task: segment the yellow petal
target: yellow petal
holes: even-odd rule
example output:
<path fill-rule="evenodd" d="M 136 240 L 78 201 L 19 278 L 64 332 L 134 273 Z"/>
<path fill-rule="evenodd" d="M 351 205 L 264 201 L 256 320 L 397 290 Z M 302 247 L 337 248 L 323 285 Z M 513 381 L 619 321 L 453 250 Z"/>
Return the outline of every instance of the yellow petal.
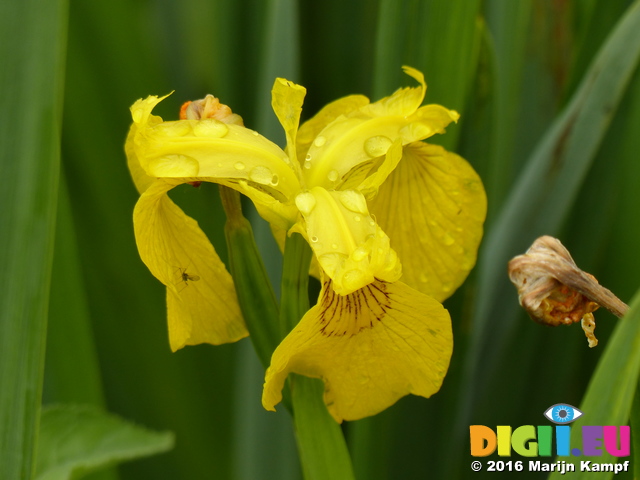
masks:
<path fill-rule="evenodd" d="M 326 126 L 315 138 L 309 148 L 304 162 L 303 175 L 308 186 L 322 186 L 326 188 L 334 188 L 338 179 L 342 179 L 355 167 L 385 155 L 390 147 L 399 139 L 402 145 L 427 138 L 437 133 L 442 133 L 449 123 L 458 119 L 458 113 L 437 105 L 419 106 L 423 99 L 426 86 L 420 73 L 412 68 L 405 71 L 422 83 L 420 87 L 400 89 L 392 95 L 377 102 L 366 105 L 345 115 L 340 116 Z"/>
<path fill-rule="evenodd" d="M 301 163 L 304 162 L 306 154 L 313 141 L 326 126 L 340 116 L 345 115 L 366 105 L 369 103 L 369 99 L 362 95 L 351 95 L 332 102 L 325 106 L 313 117 L 302 124 L 298 132 L 296 141 L 297 145 L 298 159 Z"/>
<path fill-rule="evenodd" d="M 388 281 L 395 281 L 400 277 L 401 267 L 396 254 L 390 247 L 389 239 L 369 214 L 366 201 L 362 194 L 354 190 L 336 191 L 328 191 L 320 187 L 315 187 L 309 191 L 301 193 L 297 196 L 295 202 L 304 219 L 304 223 L 297 228 L 307 239 L 321 267 L 333 281 L 333 290 L 344 295 L 359 289 L 372 282 L 376 278 Z"/>
<path fill-rule="evenodd" d="M 224 123 L 212 118 L 163 122 L 161 118 L 151 115 L 151 110 L 161 99 L 150 97 L 134 104 L 132 111 L 134 122 L 127 140 L 126 148 L 130 169 L 139 189 L 147 185 L 149 178 L 181 179 L 179 183 L 195 181 L 212 181 L 237 189 L 257 203 L 262 203 L 263 209 L 273 209 L 273 218 L 279 218 L 293 210 L 293 196 L 301 189 L 296 171 L 289 158 L 280 148 L 256 132 L 239 125 Z M 296 220 L 294 215 L 285 222 L 289 227 Z M 290 204 L 289 210 L 281 204 Z"/>
<path fill-rule="evenodd" d="M 272 89 L 272 107 L 285 132 L 287 141 L 287 151 L 296 169 L 300 169 L 296 157 L 296 139 L 302 108 L 303 101 L 306 94 L 306 89 L 301 86 L 282 78 L 277 78 Z"/>
<path fill-rule="evenodd" d="M 324 399 L 329 411 L 336 421 L 359 419 L 382 411 L 407 394 L 413 394 L 428 397 L 438 391 L 446 374 L 452 352 L 453 342 L 449 313 L 435 300 L 399 282 L 391 283 L 377 281 L 347 296 L 339 296 L 331 289 L 331 282 L 324 283 L 319 301 L 275 350 L 266 376 L 262 400 L 266 410 L 273 410 L 282 397 L 281 391 L 287 376 L 291 372 L 322 379 L 325 385 Z"/>
<path fill-rule="evenodd" d="M 438 146 L 419 142 L 404 147 L 402 160 L 379 190 L 377 196 L 369 202 L 369 209 L 375 215 L 378 222 L 391 239 L 391 245 L 396 250 L 403 265 L 402 281 L 440 301 L 449 297 L 462 283 L 475 264 L 478 247 L 483 233 L 483 224 L 486 213 L 486 197 L 481 180 L 471 166 L 464 159 Z"/>
<path fill-rule="evenodd" d="M 165 193 L 175 185 L 157 179 L 141 196 L 134 210 L 134 228 L 140 256 L 154 276 L 167 286 L 168 321 L 170 345 L 174 352 L 186 345 L 205 343 L 218 344 L 236 341 L 248 335 L 240 312 L 232 279 L 207 238 L 196 222 L 175 205 Z"/>

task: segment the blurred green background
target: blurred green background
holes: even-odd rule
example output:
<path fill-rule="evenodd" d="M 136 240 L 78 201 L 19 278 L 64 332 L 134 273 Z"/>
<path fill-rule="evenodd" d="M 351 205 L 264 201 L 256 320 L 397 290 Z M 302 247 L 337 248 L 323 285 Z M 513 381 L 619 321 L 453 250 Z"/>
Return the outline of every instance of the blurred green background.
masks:
<path fill-rule="evenodd" d="M 0 13 L 3 39 L 22 46 L 22 51 L 0 46 L 0 68 L 8 72 L 14 62 L 50 57 L 46 50 L 31 49 L 31 40 L 46 35 L 37 25 L 57 24 L 61 53 L 47 74 L 27 68 L 1 76 L 3 116 L 0 165 L 4 181 L 35 190 L 46 170 L 30 170 L 31 177 L 15 179 L 12 139 L 38 143 L 21 122 L 12 122 L 13 110 L 31 107 L 27 80 L 33 74 L 45 84 L 53 71 L 65 85 L 49 94 L 51 103 L 62 102 L 60 178 L 50 197 L 57 198 L 54 251 L 34 267 L 33 259 L 16 257 L 11 209 L 0 212 L 0 237 L 3 265 L 0 300 L 8 302 L 16 272 L 43 271 L 38 281 L 48 289 L 48 268 L 52 260 L 43 403 L 93 403 L 149 428 L 176 432 L 176 447 L 168 453 L 125 464 L 91 478 L 150 479 L 301 479 L 291 422 L 283 408 L 276 414 L 263 411 L 260 402 L 263 373 L 248 340 L 233 345 L 188 347 L 172 355 L 167 340 L 164 289 L 138 258 L 131 220 L 137 194 L 127 171 L 123 145 L 130 122 L 129 107 L 137 98 L 174 92 L 155 112 L 166 120 L 176 118 L 182 102 L 212 93 L 243 117 L 246 125 L 283 145 L 283 134 L 270 106 L 270 88 L 277 75 L 307 86 L 303 117 L 308 118 L 332 99 L 359 92 L 375 100 L 413 82 L 401 73 L 402 64 L 419 68 L 427 77 L 427 103 L 440 103 L 461 113 L 461 121 L 436 141 L 466 157 L 484 180 L 490 208 L 479 263 L 464 286 L 445 305 L 453 316 L 455 343 L 452 365 L 442 391 L 429 400 L 409 396 L 376 417 L 343 425 L 359 479 L 484 478 L 469 469 L 468 425 L 546 425 L 542 412 L 557 402 L 578 406 L 617 321 L 609 312 L 596 311 L 598 347 L 590 350 L 579 326 L 547 328 L 530 321 L 517 305 L 517 294 L 506 278 L 506 260 L 526 249 L 541 233 L 558 236 L 579 265 L 628 303 L 640 283 L 640 188 L 640 79 L 636 69 L 640 35 L 625 35 L 595 61 L 602 47 L 616 35 L 624 18 L 628 31 L 640 31 L 637 2 L 625 0 L 241 0 L 168 0 L 54 1 L 59 15 L 47 14 L 46 0 L 31 0 L 18 8 L 16 0 L 4 0 Z M 223 218 L 216 186 L 203 184 L 198 190 L 185 185 L 172 192 L 173 199 L 198 220 L 224 259 Z M 254 215 L 256 235 L 275 283 L 279 280 L 280 255 L 265 224 Z M 38 238 L 45 253 L 53 244 L 53 229 Z M 1 310 L 4 333 L 14 318 L 6 305 Z M 637 368 L 627 377 L 635 385 Z M 5 370 L 22 368 L 5 362 Z M 521 474 L 542 479 L 546 474 Z"/>

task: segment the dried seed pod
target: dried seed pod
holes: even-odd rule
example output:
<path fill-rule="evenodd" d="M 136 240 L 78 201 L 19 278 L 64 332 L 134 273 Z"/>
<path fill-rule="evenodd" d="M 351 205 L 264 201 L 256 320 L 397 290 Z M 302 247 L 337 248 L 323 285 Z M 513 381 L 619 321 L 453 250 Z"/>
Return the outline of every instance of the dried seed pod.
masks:
<path fill-rule="evenodd" d="M 535 241 L 525 254 L 513 258 L 509 263 L 509 277 L 518 290 L 520 303 L 534 321 L 551 326 L 580 322 L 591 347 L 598 345 L 594 334 L 595 320 L 592 312 L 602 306 L 621 318 L 629 307 L 621 301 L 609 290 L 601 286 L 593 276 L 579 269 L 566 248 L 555 238 L 548 236 L 542 236 Z"/>

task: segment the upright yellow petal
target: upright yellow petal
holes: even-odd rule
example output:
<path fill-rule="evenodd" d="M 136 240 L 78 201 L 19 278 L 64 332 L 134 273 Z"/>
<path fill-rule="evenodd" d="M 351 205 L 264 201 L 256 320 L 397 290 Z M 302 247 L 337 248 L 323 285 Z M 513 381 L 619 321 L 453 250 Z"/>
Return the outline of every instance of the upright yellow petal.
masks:
<path fill-rule="evenodd" d="M 398 90 L 392 95 L 377 102 L 365 105 L 337 118 L 320 131 L 311 144 L 305 158 L 303 173 L 307 185 L 334 188 L 336 180 L 344 178 L 350 171 L 359 165 L 385 155 L 390 147 L 398 140 L 403 145 L 427 138 L 437 133 L 442 133 L 448 124 L 457 120 L 459 116 L 456 112 L 437 105 L 428 105 L 420 108 L 426 87 L 421 73 L 413 69 L 405 70 L 422 84 L 419 88 L 407 88 Z"/>
<path fill-rule="evenodd" d="M 471 166 L 464 159 L 437 146 L 419 142 L 404 146 L 402 160 L 380 188 L 376 197 L 369 202 L 369 209 L 376 217 L 378 222 L 391 239 L 391 246 L 396 250 L 403 265 L 402 281 L 440 301 L 449 297 L 463 282 L 475 263 L 486 213 L 486 197 L 481 180 Z"/>
<path fill-rule="evenodd" d="M 366 200 L 362 194 L 354 190 L 336 191 L 328 191 L 320 187 L 314 188 L 297 196 L 295 202 L 304 219 L 304 223 L 297 228 L 307 239 L 321 267 L 333 281 L 333 289 L 340 294 L 345 295 L 359 289 L 372 282 L 377 278 L 388 281 L 395 281 L 400 277 L 401 267 L 396 254 L 390 247 L 389 239 L 368 213 Z"/>
<path fill-rule="evenodd" d="M 303 163 L 307 152 L 313 141 L 326 126 L 340 116 L 346 115 L 370 103 L 366 96 L 360 95 L 351 95 L 339 99 L 330 103 L 322 108 L 316 115 L 302 124 L 296 137 L 298 161 Z"/>
<path fill-rule="evenodd" d="M 154 276 L 167 286 L 168 320 L 170 345 L 173 352 L 187 345 L 205 343 L 218 344 L 236 341 L 248 335 L 240 312 L 232 279 L 207 238 L 194 220 L 189 217 L 169 199 L 165 193 L 176 185 L 158 179 L 141 196 L 134 210 L 134 228 L 140 256 Z"/>
<path fill-rule="evenodd" d="M 299 165 L 296 156 L 296 139 L 304 98 L 306 94 L 306 89 L 301 86 L 282 78 L 277 78 L 272 89 L 272 107 L 285 132 L 287 141 L 287 152 L 292 161 L 297 172 L 299 172 Z"/>
<path fill-rule="evenodd" d="M 324 283 L 319 301 L 275 350 L 266 376 L 262 400 L 266 410 L 273 410 L 282 397 L 281 391 L 290 372 L 322 379 L 325 385 L 324 399 L 329 411 L 336 421 L 353 420 L 376 414 L 390 406 L 403 396 L 413 394 L 428 397 L 438 391 L 446 374 L 452 352 L 453 342 L 449 313 L 437 301 L 399 282 L 391 283 L 377 281 L 347 296 L 336 295 L 329 281 Z"/>

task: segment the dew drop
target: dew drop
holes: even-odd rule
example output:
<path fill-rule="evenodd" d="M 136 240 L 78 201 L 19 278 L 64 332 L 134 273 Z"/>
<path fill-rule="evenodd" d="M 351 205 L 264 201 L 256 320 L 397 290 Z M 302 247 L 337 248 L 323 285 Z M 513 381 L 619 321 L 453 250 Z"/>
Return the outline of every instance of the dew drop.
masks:
<path fill-rule="evenodd" d="M 315 138 L 314 142 L 313 142 L 316 147 L 322 147 L 326 142 L 326 138 L 323 136 L 319 136 Z"/>
<path fill-rule="evenodd" d="M 329 181 L 334 182 L 339 178 L 339 172 L 336 170 L 331 170 L 328 174 L 327 176 L 329 180 Z"/>
<path fill-rule="evenodd" d="M 242 171 L 243 170 L 246 168 L 244 164 L 241 162 L 236 162 L 234 166 L 236 170 Z"/>
<path fill-rule="evenodd" d="M 257 131 L 253 130 L 252 129 L 252 133 L 254 136 L 258 136 L 259 134 Z"/>
<path fill-rule="evenodd" d="M 442 286 L 442 291 L 446 293 L 450 292 L 452 289 L 452 285 L 449 283 L 444 283 Z"/>
<path fill-rule="evenodd" d="M 316 200 L 314 196 L 309 192 L 304 192 L 296 195 L 295 202 L 297 207 L 303 215 L 309 215 L 314 208 L 316 204 Z"/>
<path fill-rule="evenodd" d="M 313 244 L 314 243 L 318 242 L 318 237 L 316 236 L 312 236 L 311 238 L 310 236 L 310 240 Z"/>
<path fill-rule="evenodd" d="M 333 250 L 337 250 L 339 246 L 337 245 L 339 244 L 333 243 L 332 242 L 331 247 Z"/>
<path fill-rule="evenodd" d="M 304 168 L 306 169 L 310 169 L 311 167 L 311 162 L 309 161 L 305 161 L 303 165 Z"/>
<path fill-rule="evenodd" d="M 312 157 L 310 154 L 307 154 L 305 158 L 306 161 L 310 161 Z"/>
<path fill-rule="evenodd" d="M 279 178 L 278 175 L 273 175 L 270 182 L 272 186 L 277 186 L 279 182 Z"/>
<path fill-rule="evenodd" d="M 448 246 L 453 245 L 453 244 L 455 241 L 453 237 L 447 233 L 446 233 L 442 239 L 444 245 Z"/>
<path fill-rule="evenodd" d="M 386 154 L 388 149 L 393 143 L 391 139 L 385 136 L 374 136 L 367 139 L 364 143 L 364 149 L 366 153 L 372 157 L 378 157 Z"/>
<path fill-rule="evenodd" d="M 340 200 L 343 206 L 347 209 L 353 212 L 365 215 L 367 214 L 367 207 L 365 198 L 360 194 L 352 190 L 346 190 L 340 192 Z"/>
<path fill-rule="evenodd" d="M 270 184 L 272 179 L 274 175 L 269 168 L 262 166 L 256 166 L 250 171 L 249 178 L 257 183 L 264 184 Z"/>
<path fill-rule="evenodd" d="M 225 136 L 228 132 L 229 129 L 227 125 L 219 121 L 212 119 L 204 119 L 193 124 L 193 129 L 194 135 L 200 137 L 219 138 Z"/>
<path fill-rule="evenodd" d="M 191 133 L 192 131 L 190 122 L 168 122 L 166 123 L 161 123 L 154 127 L 154 132 L 160 135 L 171 137 L 175 137 L 184 136 Z"/>
<path fill-rule="evenodd" d="M 343 285 L 349 290 L 353 289 L 357 289 L 361 287 L 364 280 L 365 273 L 359 270 L 353 269 L 346 272 L 343 277 Z"/>
<path fill-rule="evenodd" d="M 353 261 L 354 260 L 358 262 L 362 260 L 368 256 L 368 252 L 365 248 L 361 247 L 357 247 L 352 254 Z"/>
<path fill-rule="evenodd" d="M 355 222 L 359 222 L 361 221 L 361 217 L 359 215 L 355 215 L 353 218 Z"/>

